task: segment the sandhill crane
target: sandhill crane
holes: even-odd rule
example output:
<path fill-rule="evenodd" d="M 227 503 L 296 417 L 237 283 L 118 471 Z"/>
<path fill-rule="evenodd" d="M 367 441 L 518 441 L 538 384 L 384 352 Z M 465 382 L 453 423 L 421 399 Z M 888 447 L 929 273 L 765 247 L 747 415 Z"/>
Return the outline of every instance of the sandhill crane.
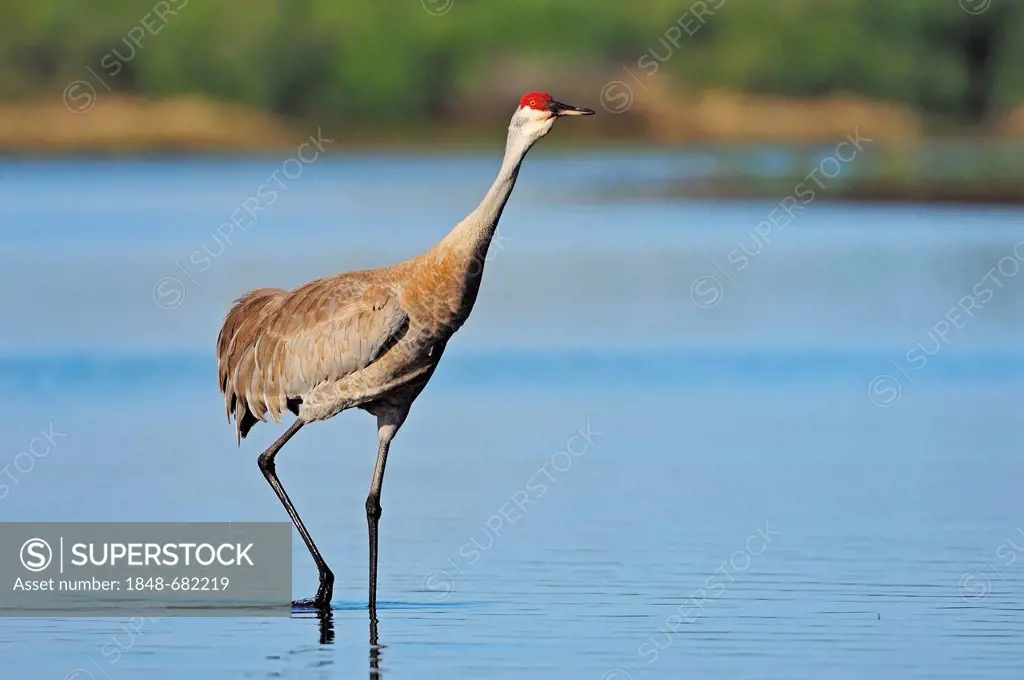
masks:
<path fill-rule="evenodd" d="M 412 404 L 432 375 L 450 338 L 466 322 L 477 297 L 486 253 L 528 150 L 549 132 L 558 117 L 592 115 L 594 111 L 557 102 L 544 92 L 531 92 L 524 95 L 510 122 L 503 162 L 497 177 L 479 206 L 428 252 L 388 268 L 352 272 L 315 280 L 293 291 L 270 288 L 253 290 L 238 300 L 227 315 L 217 341 L 218 374 L 229 422 L 234 418 L 238 442 L 269 415 L 277 423 L 287 409 L 298 418 L 258 459 L 259 467 L 287 511 L 319 570 L 319 586 L 315 597 L 295 605 L 329 608 L 335 579 L 276 475 L 275 456 L 305 423 L 325 420 L 349 408 L 359 408 L 376 416 L 379 442 L 376 464 L 365 505 L 369 538 L 369 609 L 376 612 L 378 526 L 382 483 L 390 444 L 406 418 Z"/>

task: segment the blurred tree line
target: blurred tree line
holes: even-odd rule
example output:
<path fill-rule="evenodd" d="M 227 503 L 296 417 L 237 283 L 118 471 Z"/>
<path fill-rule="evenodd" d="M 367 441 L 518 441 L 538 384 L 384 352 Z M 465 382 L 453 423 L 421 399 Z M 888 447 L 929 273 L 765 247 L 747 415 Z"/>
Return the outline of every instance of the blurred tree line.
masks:
<path fill-rule="evenodd" d="M 937 118 L 974 123 L 1024 100 L 1024 3 L 1008 0 L 635 0 L 627 3 L 583 0 L 6 0 L 0 8 L 0 97 L 6 101 L 58 97 L 68 82 L 96 74 L 115 91 L 154 97 L 196 93 L 289 116 L 339 121 L 417 123 L 460 112 L 461 103 L 483 91 L 493 92 L 503 64 L 530 63 L 543 80 L 594 84 L 594 100 L 608 77 L 621 78 L 623 65 L 646 77 L 638 62 L 645 55 L 659 59 L 658 72 L 650 77 L 693 88 L 713 86 L 749 92 L 805 97 L 844 93 L 905 104 Z M 665 38 L 672 25 L 690 25 L 695 11 L 700 15 L 699 29 L 673 41 Z"/>

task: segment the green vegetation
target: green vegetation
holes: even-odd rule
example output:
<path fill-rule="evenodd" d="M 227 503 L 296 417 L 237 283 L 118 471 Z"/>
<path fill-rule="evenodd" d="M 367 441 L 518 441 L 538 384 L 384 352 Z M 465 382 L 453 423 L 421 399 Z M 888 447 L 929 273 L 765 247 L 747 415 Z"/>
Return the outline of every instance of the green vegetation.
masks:
<path fill-rule="evenodd" d="M 804 97 L 843 93 L 906 105 L 948 125 L 981 122 L 1024 101 L 1024 3 L 1008 0 L 644 0 L 611 3 L 586 0 L 44 0 L 10 1 L 0 5 L 0 100 L 57 98 L 71 80 L 92 79 L 90 68 L 113 90 L 159 98 L 195 93 L 293 118 L 358 125 L 418 125 L 445 116 L 470 117 L 494 107 L 509 108 L 506 90 L 525 78 L 541 87 L 597 93 L 609 77 L 623 77 L 623 65 L 641 78 L 658 78 L 678 88 L 711 86 L 752 93 Z M 986 7 L 985 11 L 972 15 L 963 9 Z"/>
<path fill-rule="evenodd" d="M 723 166 L 718 178 L 621 189 L 625 194 L 782 196 L 801 179 L 823 143 L 860 129 L 878 145 L 829 188 L 828 197 L 877 200 L 1024 202 L 1024 155 L 1024 2 L 1008 0 L 639 0 L 624 3 L 576 0 L 11 0 L 0 4 L 0 148 L 17 153 L 265 150 L 289 145 L 291 132 L 321 125 L 343 145 L 465 144 L 499 134 L 512 102 L 523 89 L 547 89 L 578 103 L 628 115 L 606 115 L 557 136 L 568 145 L 585 135 L 632 144 L 644 139 L 664 144 L 711 144 Z M 749 169 L 749 149 L 732 142 L 780 143 L 792 152 L 793 169 L 771 177 Z"/>

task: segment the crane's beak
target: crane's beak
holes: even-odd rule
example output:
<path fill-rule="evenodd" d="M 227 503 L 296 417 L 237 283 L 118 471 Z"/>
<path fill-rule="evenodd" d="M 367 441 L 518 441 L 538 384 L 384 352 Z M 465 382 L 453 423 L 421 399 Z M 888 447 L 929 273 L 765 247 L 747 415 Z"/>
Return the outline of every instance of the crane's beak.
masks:
<path fill-rule="evenodd" d="M 590 109 L 574 106 L 555 101 L 551 101 L 548 107 L 550 112 L 556 117 L 565 116 L 577 116 L 592 115 L 596 112 Z"/>

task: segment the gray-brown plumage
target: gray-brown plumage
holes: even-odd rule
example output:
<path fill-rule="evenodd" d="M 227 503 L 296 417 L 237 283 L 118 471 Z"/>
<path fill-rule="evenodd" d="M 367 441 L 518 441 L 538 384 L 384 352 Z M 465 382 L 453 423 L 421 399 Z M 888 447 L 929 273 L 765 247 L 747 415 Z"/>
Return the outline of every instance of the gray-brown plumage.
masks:
<path fill-rule="evenodd" d="M 280 422 L 281 415 L 290 410 L 299 416 L 301 407 L 306 405 L 304 419 L 310 421 L 327 417 L 322 406 L 316 414 L 311 411 L 328 387 L 338 395 L 345 391 L 342 380 L 366 368 L 405 335 L 409 327 L 409 317 L 398 301 L 401 282 L 397 268 L 352 273 L 316 280 L 292 292 L 276 289 L 260 289 L 249 293 L 239 300 L 228 315 L 218 341 L 219 378 L 229 419 L 234 418 L 239 439 L 246 436 L 252 426 L 268 417 Z M 350 378 L 346 386 L 351 387 L 361 382 Z"/>
<path fill-rule="evenodd" d="M 319 279 L 290 292 L 275 288 L 255 289 L 238 300 L 227 315 L 217 341 L 218 378 L 230 423 L 233 418 L 239 443 L 256 423 L 272 419 L 278 423 L 287 410 L 298 416 L 295 422 L 259 459 L 261 469 L 288 512 L 321 571 L 318 594 L 309 604 L 326 608 L 332 595 L 333 577 L 277 478 L 274 459 L 279 450 L 305 423 L 327 419 L 348 408 L 360 408 L 377 416 L 379 445 L 377 464 L 366 505 L 370 548 L 370 609 L 375 617 L 377 549 L 380 491 L 390 442 L 403 423 L 412 404 L 433 373 L 452 334 L 465 322 L 476 300 L 487 251 L 525 155 L 534 143 L 550 131 L 556 117 L 594 112 L 554 102 L 548 94 L 534 92 L 525 95 L 510 124 L 504 162 L 498 176 L 481 204 L 428 253 L 388 268 L 353 272 Z"/>

